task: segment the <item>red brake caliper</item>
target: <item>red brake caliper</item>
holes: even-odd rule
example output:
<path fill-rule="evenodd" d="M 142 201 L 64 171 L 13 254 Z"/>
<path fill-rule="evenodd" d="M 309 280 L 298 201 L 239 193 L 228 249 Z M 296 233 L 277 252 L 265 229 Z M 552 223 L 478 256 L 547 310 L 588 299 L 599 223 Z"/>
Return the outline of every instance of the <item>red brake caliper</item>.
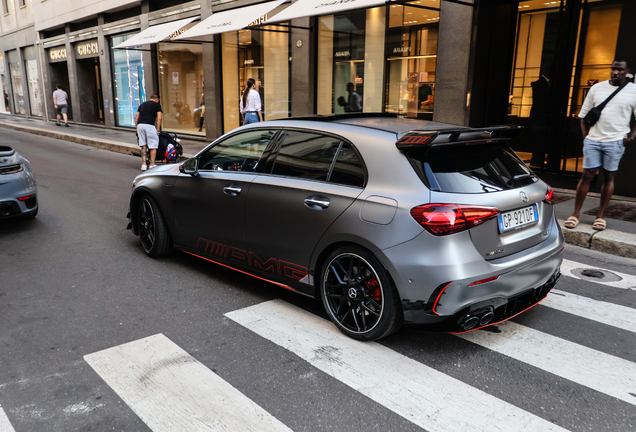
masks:
<path fill-rule="evenodd" d="M 368 288 L 370 289 L 375 287 L 375 289 L 374 290 L 370 292 L 370 297 L 374 300 L 379 302 L 382 300 L 379 285 L 377 278 L 374 278 L 366 282 Z"/>

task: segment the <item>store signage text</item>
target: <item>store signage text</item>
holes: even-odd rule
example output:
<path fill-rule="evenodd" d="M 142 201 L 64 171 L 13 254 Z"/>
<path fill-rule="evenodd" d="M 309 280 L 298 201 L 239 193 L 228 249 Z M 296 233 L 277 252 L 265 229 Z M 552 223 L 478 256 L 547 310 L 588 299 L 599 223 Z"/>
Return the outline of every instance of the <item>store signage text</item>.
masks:
<path fill-rule="evenodd" d="M 219 27 L 223 27 L 232 25 L 232 21 L 218 24 L 213 24 L 207 27 L 207 29 L 210 29 Z"/>
<path fill-rule="evenodd" d="M 90 42 L 92 43 L 80 44 L 82 45 L 77 45 L 77 51 L 79 55 L 83 56 L 88 55 L 97 54 L 99 53 L 98 44 L 97 42 Z"/>
<path fill-rule="evenodd" d="M 395 47 L 393 50 L 394 55 L 395 54 L 402 53 L 410 53 L 411 49 L 411 47 Z"/>
<path fill-rule="evenodd" d="M 185 33 L 186 29 L 185 27 L 176 31 L 169 35 L 169 38 L 172 39 L 184 33 Z"/>
<path fill-rule="evenodd" d="M 258 25 L 262 24 L 266 22 L 268 18 L 267 14 L 265 14 L 258 18 L 254 21 L 247 25 L 249 26 Z"/>
<path fill-rule="evenodd" d="M 244 60 L 244 64 L 246 65 L 250 65 L 254 64 L 254 59 L 246 59 L 248 60 Z"/>
<path fill-rule="evenodd" d="M 62 47 L 62 48 L 52 49 L 49 50 L 49 55 L 51 60 L 60 60 L 68 58 L 67 57 L 66 47 Z"/>
<path fill-rule="evenodd" d="M 348 51 L 339 51 L 335 53 L 335 57 L 339 58 L 342 57 L 349 57 L 350 55 L 350 51 L 346 50 Z"/>
<path fill-rule="evenodd" d="M 352 3 L 358 0 L 333 0 L 335 1 L 330 1 L 322 3 L 319 4 L 315 6 L 315 9 L 331 6 Z"/>

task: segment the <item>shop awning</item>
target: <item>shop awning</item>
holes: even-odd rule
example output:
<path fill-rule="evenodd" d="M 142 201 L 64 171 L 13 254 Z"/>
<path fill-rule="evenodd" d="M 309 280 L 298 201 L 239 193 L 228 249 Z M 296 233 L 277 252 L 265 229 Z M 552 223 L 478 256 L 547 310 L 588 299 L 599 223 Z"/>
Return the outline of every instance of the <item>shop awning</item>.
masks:
<path fill-rule="evenodd" d="M 116 46 L 112 49 L 123 48 L 142 45 L 145 44 L 151 44 L 160 42 L 164 40 L 174 33 L 181 29 L 188 24 L 198 18 L 198 17 L 189 18 L 162 24 L 149 27 L 136 35 Z"/>
<path fill-rule="evenodd" d="M 329 15 L 343 12 L 348 10 L 365 8 L 383 5 L 389 2 L 386 0 L 299 0 L 271 18 L 268 22 L 277 22 L 288 21 L 292 19 L 297 18 L 319 15 Z"/>
<path fill-rule="evenodd" d="M 265 20 L 260 19 L 286 1 L 287 0 L 279 0 L 215 13 L 173 40 L 183 39 L 216 34 L 239 30 L 244 28 L 253 23 L 258 24 L 264 24 Z"/>

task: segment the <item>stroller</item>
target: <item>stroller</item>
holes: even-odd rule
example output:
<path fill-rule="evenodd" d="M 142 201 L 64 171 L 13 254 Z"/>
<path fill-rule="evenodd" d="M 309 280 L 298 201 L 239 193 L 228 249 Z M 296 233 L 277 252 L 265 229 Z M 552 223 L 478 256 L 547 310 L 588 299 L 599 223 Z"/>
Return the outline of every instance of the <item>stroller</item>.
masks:
<path fill-rule="evenodd" d="M 157 154 L 155 163 L 164 163 L 169 164 L 178 162 L 180 157 L 183 153 L 183 149 L 180 143 L 180 140 L 175 133 L 171 133 L 162 131 L 159 134 L 159 144 L 157 150 Z M 146 154 L 146 160 L 149 160 L 148 154 Z M 137 143 L 139 143 L 139 138 L 137 135 Z"/>

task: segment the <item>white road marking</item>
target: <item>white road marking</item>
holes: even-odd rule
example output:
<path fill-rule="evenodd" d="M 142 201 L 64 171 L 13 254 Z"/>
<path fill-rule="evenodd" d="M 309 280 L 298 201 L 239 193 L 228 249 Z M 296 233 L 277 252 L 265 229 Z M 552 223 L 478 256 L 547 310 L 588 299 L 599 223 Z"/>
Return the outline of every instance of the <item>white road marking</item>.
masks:
<path fill-rule="evenodd" d="M 280 300 L 273 300 L 247 308 L 227 313 L 227 317 L 280 346 L 294 353 L 317 368 L 428 431 L 474 431 L 493 430 L 562 431 L 565 430 L 541 418 L 413 360 L 379 344 L 359 342 L 347 337 L 337 330 L 332 323 Z"/>
<path fill-rule="evenodd" d="M 141 419 L 153 432 L 196 431 L 291 431 L 287 427 L 183 350 L 161 333 L 146 338 L 87 355 L 83 358 Z"/>
<path fill-rule="evenodd" d="M 475 331 L 459 335 L 461 338 L 561 377 L 632 404 L 636 405 L 636 397 L 629 393 L 636 393 L 636 363 L 625 360 L 515 323 L 508 321 L 498 326 L 500 333 L 485 331 Z"/>
<path fill-rule="evenodd" d="M 9 420 L 1 406 L 0 407 L 0 432 L 15 432 L 15 430 L 11 424 Z"/>
<path fill-rule="evenodd" d="M 596 300 L 563 291 L 553 289 L 547 297 L 539 304 L 555 309 L 608 325 L 632 332 L 636 332 L 636 309 Z"/>
<path fill-rule="evenodd" d="M 561 267 L 561 271 L 564 276 L 566 276 L 582 280 L 590 281 L 596 283 L 617 288 L 626 289 L 636 289 L 636 276 L 628 274 L 605 269 L 564 259 Z M 614 282 L 603 281 L 602 279 L 584 278 L 572 273 L 574 269 L 583 269 L 598 270 L 604 272 L 610 272 L 617 275 L 622 278 L 622 280 Z"/>

